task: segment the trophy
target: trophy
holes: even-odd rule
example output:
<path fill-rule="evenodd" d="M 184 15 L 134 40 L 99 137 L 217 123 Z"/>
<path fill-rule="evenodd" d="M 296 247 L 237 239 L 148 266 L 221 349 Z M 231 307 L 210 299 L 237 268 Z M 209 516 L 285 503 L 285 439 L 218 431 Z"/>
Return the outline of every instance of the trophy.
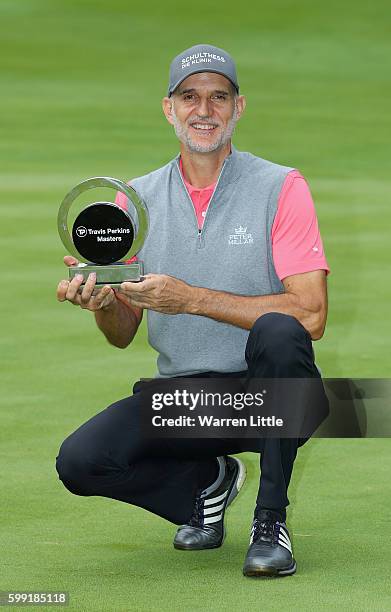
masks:
<path fill-rule="evenodd" d="M 117 179 L 106 177 L 94 177 L 79 183 L 66 195 L 59 209 L 57 222 L 60 238 L 68 252 L 79 260 L 79 265 L 69 267 L 69 279 L 71 280 L 78 274 L 82 275 L 84 284 L 91 272 L 96 273 L 96 286 L 100 287 L 106 284 L 116 287 L 125 281 L 141 281 L 144 273 L 143 262 L 139 261 L 126 264 L 125 261 L 131 259 L 142 247 L 147 236 L 149 224 L 147 207 L 132 187 Z M 127 210 L 112 202 L 98 201 L 87 205 L 79 214 L 73 224 L 71 234 L 68 227 L 68 214 L 71 206 L 77 197 L 88 190 L 100 187 L 110 188 L 127 196 Z M 137 225 L 134 220 L 134 211 L 136 213 Z"/>

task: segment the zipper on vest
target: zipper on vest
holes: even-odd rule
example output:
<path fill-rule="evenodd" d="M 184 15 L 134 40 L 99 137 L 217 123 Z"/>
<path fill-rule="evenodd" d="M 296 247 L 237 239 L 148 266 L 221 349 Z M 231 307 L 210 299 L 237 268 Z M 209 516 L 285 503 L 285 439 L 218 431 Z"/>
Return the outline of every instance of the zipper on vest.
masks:
<path fill-rule="evenodd" d="M 213 192 L 210 199 L 205 215 L 203 225 L 201 229 L 198 228 L 198 221 L 193 202 L 190 196 L 183 179 L 182 173 L 181 173 L 178 160 L 176 160 L 176 164 L 179 175 L 183 186 L 191 205 L 194 215 L 194 217 L 198 234 L 197 248 L 202 248 L 202 233 L 205 226 L 206 221 L 209 209 L 213 199 L 221 178 L 225 165 L 226 165 L 227 157 L 224 160 L 224 161 L 220 172 Z"/>

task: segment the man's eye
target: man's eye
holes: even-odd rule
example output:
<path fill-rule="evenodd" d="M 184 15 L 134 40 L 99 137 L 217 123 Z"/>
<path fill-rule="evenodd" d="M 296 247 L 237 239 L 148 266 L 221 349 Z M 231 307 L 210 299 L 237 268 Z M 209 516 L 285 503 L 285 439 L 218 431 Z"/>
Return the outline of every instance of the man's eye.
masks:
<path fill-rule="evenodd" d="M 213 99 L 220 101 L 224 101 L 226 100 L 226 96 L 223 94 L 217 94 L 213 96 Z"/>
<path fill-rule="evenodd" d="M 185 102 L 186 101 L 190 101 L 194 100 L 194 95 L 190 94 L 186 94 L 184 97 Z"/>

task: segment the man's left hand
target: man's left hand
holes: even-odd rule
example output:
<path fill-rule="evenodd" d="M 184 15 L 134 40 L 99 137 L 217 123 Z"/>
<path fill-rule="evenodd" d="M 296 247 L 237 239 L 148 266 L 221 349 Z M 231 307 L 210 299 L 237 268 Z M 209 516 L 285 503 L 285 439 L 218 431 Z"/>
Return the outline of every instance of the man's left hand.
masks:
<path fill-rule="evenodd" d="M 193 294 L 195 288 L 183 281 L 169 275 L 157 274 L 148 274 L 144 276 L 144 280 L 138 283 L 132 282 L 125 282 L 121 284 L 120 291 L 130 299 L 130 303 L 134 306 L 153 310 L 167 314 L 172 314 L 187 313 Z"/>

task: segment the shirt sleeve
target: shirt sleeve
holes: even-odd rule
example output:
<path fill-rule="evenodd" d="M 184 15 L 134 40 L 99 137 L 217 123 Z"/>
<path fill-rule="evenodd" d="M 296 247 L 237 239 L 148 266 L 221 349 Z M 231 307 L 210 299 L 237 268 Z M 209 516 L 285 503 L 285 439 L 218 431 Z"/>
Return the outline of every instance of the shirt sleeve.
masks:
<path fill-rule="evenodd" d="M 295 170 L 288 173 L 280 193 L 277 211 L 271 231 L 273 260 L 277 275 L 282 280 L 288 276 L 323 269 L 328 274 L 330 270 L 325 256 L 314 205 L 310 190 L 306 181 L 299 171 Z"/>
<path fill-rule="evenodd" d="M 127 199 L 125 194 L 121 192 L 118 191 L 116 194 L 115 203 L 119 206 L 125 210 L 127 209 L 126 202 Z"/>

